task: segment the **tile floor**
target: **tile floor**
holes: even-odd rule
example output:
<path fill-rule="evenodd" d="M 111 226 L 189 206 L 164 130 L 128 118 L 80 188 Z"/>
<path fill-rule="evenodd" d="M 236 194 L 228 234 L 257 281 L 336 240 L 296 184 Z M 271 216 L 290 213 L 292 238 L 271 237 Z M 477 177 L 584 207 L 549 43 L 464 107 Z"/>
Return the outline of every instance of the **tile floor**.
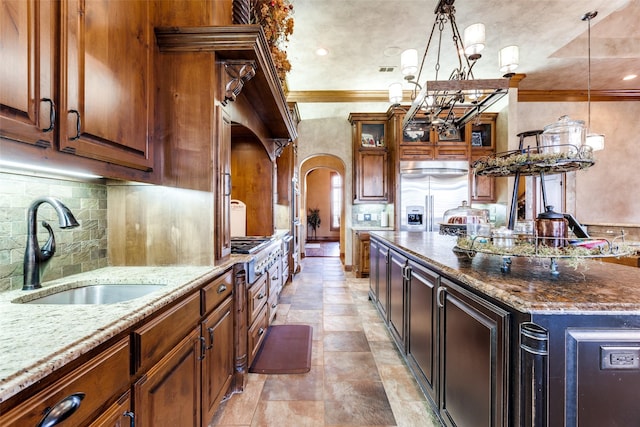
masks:
<path fill-rule="evenodd" d="M 306 257 L 336 257 L 340 256 L 340 251 L 339 242 L 309 242 L 304 245 Z"/>
<path fill-rule="evenodd" d="M 435 427 L 440 425 L 400 355 L 373 305 L 368 299 L 368 279 L 357 279 L 350 273 L 345 273 L 337 257 L 313 257 L 303 259 L 301 272 L 283 289 L 275 324 L 310 324 L 314 327 L 312 366 L 310 373 L 291 375 L 275 375 L 249 374 L 245 391 L 232 397 L 221 405 L 210 426 L 226 427 L 251 426 L 274 427 L 372 426 Z"/>

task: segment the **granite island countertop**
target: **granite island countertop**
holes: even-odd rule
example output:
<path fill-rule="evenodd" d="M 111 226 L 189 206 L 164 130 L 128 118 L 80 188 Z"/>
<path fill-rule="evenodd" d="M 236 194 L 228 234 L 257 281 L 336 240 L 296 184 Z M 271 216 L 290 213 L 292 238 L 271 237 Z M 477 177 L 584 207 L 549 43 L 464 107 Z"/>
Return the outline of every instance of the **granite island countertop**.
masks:
<path fill-rule="evenodd" d="M 232 255 L 229 260 L 216 266 L 117 267 L 108 267 L 43 283 L 43 288 L 32 291 L 13 290 L 0 293 L 0 402 L 4 401 L 106 341 L 138 323 L 158 310 L 213 279 L 234 264 L 247 261 L 250 257 L 246 255 Z M 99 283 L 110 283 L 163 284 L 163 289 L 132 300 L 113 304 L 102 304 L 94 305 L 24 304 L 11 302 L 31 299 L 34 294 L 49 293 L 55 289 L 61 289 Z"/>
<path fill-rule="evenodd" d="M 439 235 L 438 233 L 389 231 L 372 231 L 371 236 L 380 238 L 415 258 L 424 262 L 447 276 L 521 312 L 530 313 L 561 312 L 579 314 L 601 314 L 605 312 L 622 312 L 633 315 L 640 314 L 640 269 L 603 262 L 597 259 L 586 259 L 575 268 L 563 259 L 558 259 L 559 275 L 554 277 L 550 271 L 548 258 L 513 257 L 510 272 L 501 272 L 502 256 L 479 253 L 472 257 L 452 251 L 456 243 L 456 237 Z"/>

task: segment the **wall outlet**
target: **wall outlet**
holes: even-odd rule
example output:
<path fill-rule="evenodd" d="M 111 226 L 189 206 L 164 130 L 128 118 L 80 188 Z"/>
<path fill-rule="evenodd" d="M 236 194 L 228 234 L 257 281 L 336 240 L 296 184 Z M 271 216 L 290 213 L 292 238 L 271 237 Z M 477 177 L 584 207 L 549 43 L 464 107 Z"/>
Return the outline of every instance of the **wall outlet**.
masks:
<path fill-rule="evenodd" d="M 365 219 L 365 215 L 363 214 L 357 214 L 357 217 L 358 221 L 364 221 Z"/>
<path fill-rule="evenodd" d="M 627 369 L 636 370 L 640 369 L 640 347 L 635 347 L 601 346 L 601 369 Z"/>
<path fill-rule="evenodd" d="M 364 214 L 364 221 L 371 221 L 372 219 L 372 215 L 370 214 Z"/>

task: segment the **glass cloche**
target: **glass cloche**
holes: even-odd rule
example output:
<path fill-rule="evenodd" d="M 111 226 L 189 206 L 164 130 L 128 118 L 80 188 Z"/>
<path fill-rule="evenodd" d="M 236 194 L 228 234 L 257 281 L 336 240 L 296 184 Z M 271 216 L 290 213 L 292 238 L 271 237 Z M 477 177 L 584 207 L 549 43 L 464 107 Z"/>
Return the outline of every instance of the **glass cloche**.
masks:
<path fill-rule="evenodd" d="M 489 222 L 489 214 L 487 209 L 478 209 L 470 207 L 466 201 L 462 201 L 461 205 L 455 208 L 450 209 L 446 211 L 443 216 L 443 221 L 440 225 L 440 234 L 453 235 L 462 235 L 466 234 L 467 224 L 481 224 Z"/>

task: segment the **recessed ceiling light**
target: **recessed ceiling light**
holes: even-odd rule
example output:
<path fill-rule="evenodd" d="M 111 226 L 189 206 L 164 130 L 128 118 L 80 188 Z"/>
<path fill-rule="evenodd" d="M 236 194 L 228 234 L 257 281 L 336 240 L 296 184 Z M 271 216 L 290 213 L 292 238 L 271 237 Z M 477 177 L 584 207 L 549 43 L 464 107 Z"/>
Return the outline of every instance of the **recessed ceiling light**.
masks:
<path fill-rule="evenodd" d="M 638 76 L 635 74 L 631 74 L 629 75 L 628 75 L 624 77 L 623 78 L 624 81 L 632 80 L 636 78 Z"/>
<path fill-rule="evenodd" d="M 383 54 L 384 56 L 389 57 L 398 56 L 401 52 L 402 51 L 400 47 L 392 46 L 393 47 L 388 47 L 384 49 Z"/>
<path fill-rule="evenodd" d="M 328 55 L 329 51 L 325 48 L 321 48 L 323 47 L 316 49 L 316 55 L 320 56 L 324 56 Z"/>

